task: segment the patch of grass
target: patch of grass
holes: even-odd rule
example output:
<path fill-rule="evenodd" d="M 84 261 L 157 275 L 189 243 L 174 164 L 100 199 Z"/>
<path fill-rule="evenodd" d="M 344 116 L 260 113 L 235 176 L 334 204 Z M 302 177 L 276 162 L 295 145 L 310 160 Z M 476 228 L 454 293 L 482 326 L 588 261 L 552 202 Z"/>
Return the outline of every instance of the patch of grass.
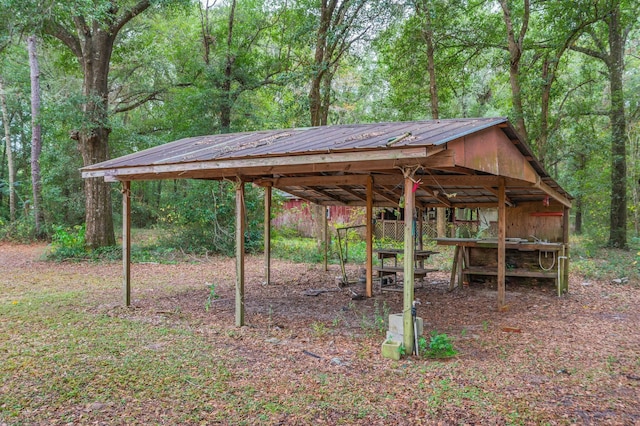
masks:
<path fill-rule="evenodd" d="M 135 424 L 224 424 L 232 420 L 236 424 L 434 424 L 446 419 L 453 424 L 548 424 L 562 422 L 566 407 L 557 405 L 559 394 L 552 392 L 540 392 L 540 388 L 570 393 L 574 404 L 589 404 L 599 410 L 601 384 L 617 383 L 624 373 L 635 374 L 640 363 L 637 353 L 618 347 L 615 352 L 580 351 L 578 356 L 596 359 L 592 369 L 567 369 L 568 374 L 554 373 L 578 357 L 573 350 L 561 350 L 557 339 L 549 343 L 534 332 L 523 351 L 518 343 L 505 344 L 494 323 L 481 315 L 469 320 L 475 327 L 460 332 L 464 337 L 477 327 L 484 340 L 465 339 L 459 343 L 468 355 L 460 360 L 405 359 L 397 362 L 380 359 L 380 327 L 387 316 L 383 301 L 348 302 L 349 309 L 336 305 L 334 314 L 311 326 L 312 318 L 297 328 L 276 333 L 283 345 L 264 344 L 265 330 L 273 329 L 273 308 L 269 305 L 268 320 L 241 328 L 221 326 L 214 314 L 203 316 L 204 295 L 201 284 L 192 284 L 197 297 L 195 309 L 177 305 L 167 308 L 173 312 L 159 315 L 152 305 L 177 291 L 163 283 L 153 284 L 155 299 L 148 299 L 138 308 L 105 307 L 119 287 L 119 279 L 108 276 L 89 277 L 81 265 L 72 265 L 79 273 L 72 274 L 57 264 L 52 269 L 29 275 L 20 270 L 0 279 L 0 389 L 10 389 L 0 397 L 0 424 L 88 424 L 114 421 Z M 625 299 L 627 290 L 610 296 L 611 304 L 631 310 L 636 299 Z M 357 330 L 347 338 L 334 328 L 355 326 L 364 317 L 367 333 Z M 620 393 L 610 397 L 629 408 L 632 397 Z M 304 349 L 315 350 L 324 357 L 319 361 L 300 353 Z M 307 340 L 314 327 L 326 337 Z M 327 361 L 334 355 L 346 363 L 338 366 Z M 631 417 L 610 417 L 621 424 Z M 232 313 L 224 313 L 226 321 L 232 323 Z"/>
<path fill-rule="evenodd" d="M 286 234 L 285 236 L 281 235 L 277 235 L 272 238 L 272 253 L 274 257 L 299 263 L 320 263 L 324 261 L 324 253 L 323 249 L 318 249 L 316 240 L 312 238 L 299 237 Z M 366 260 L 366 244 L 363 240 L 353 237 L 346 241 L 346 259 L 348 263 L 363 264 Z M 338 243 L 337 238 L 333 238 L 328 255 L 329 257 L 328 262 L 334 264 L 339 263 Z M 345 243 L 343 240 L 342 252 L 345 256 Z"/>
<path fill-rule="evenodd" d="M 326 335 L 329 331 L 329 328 L 322 322 L 318 321 L 314 321 L 311 325 L 312 332 L 315 337 L 322 337 Z"/>
<path fill-rule="evenodd" d="M 77 226 L 70 228 L 59 226 L 53 226 L 52 242 L 46 256 L 48 260 L 59 261 L 78 261 L 109 262 L 120 261 L 122 257 L 122 247 L 118 245 L 90 250 L 85 247 L 85 226 Z M 151 231 L 143 232 L 139 230 L 132 230 L 132 234 L 141 235 L 141 244 L 132 243 L 131 252 L 131 259 L 133 263 L 176 263 L 179 253 L 173 248 L 157 244 L 157 240 L 153 238 Z"/>
<path fill-rule="evenodd" d="M 285 238 L 281 237 L 274 237 L 272 241 L 272 254 L 274 257 L 299 263 L 319 263 L 323 261 L 323 252 L 317 248 L 316 240 L 311 238 L 293 237 L 289 237 Z"/>
<path fill-rule="evenodd" d="M 360 324 L 360 328 L 365 331 L 368 337 L 371 337 L 377 334 L 384 334 L 388 326 L 388 318 L 391 309 L 384 300 L 381 304 L 375 299 L 372 313 L 367 312 L 365 309 L 358 309 L 354 303 L 350 303 L 349 306 L 350 311 L 354 313 L 359 318 Z"/>
<path fill-rule="evenodd" d="M 388 320 L 390 312 L 390 308 L 384 300 L 381 307 L 379 306 L 378 300 L 374 300 L 374 325 L 378 332 L 384 333 L 388 327 Z"/>
<path fill-rule="evenodd" d="M 630 246 L 633 250 L 624 250 L 605 248 L 596 245 L 591 241 L 583 237 L 572 237 L 572 247 L 570 266 L 570 272 L 582 275 L 587 279 L 604 280 L 609 280 L 626 277 L 629 278 L 629 282 L 637 282 L 640 278 L 640 247 L 636 245 L 635 240 L 632 239 Z"/>
<path fill-rule="evenodd" d="M 0 364 L 0 382 L 12 390 L 3 394 L 1 422 L 48 423 L 53 412 L 57 418 L 73 422 L 81 420 L 77 416 L 83 412 L 73 408 L 96 404 L 118 410 L 133 410 L 141 404 L 160 405 L 178 400 L 185 401 L 184 407 L 195 406 L 201 399 L 223 398 L 232 378 L 227 366 L 220 362 L 221 350 L 195 336 L 190 331 L 172 327 L 155 327 L 151 324 L 102 314 L 96 315 L 77 310 L 76 306 L 83 297 L 81 291 L 30 296 L 19 303 L 1 303 L 0 316 L 4 319 L 0 325 L 0 351 L 3 360 Z M 97 421 L 100 415 L 88 413 L 82 422 Z"/>
<path fill-rule="evenodd" d="M 577 273 L 589 279 L 604 280 L 609 280 L 626 277 L 631 281 L 637 281 L 640 277 L 640 271 L 635 263 L 637 254 L 631 251 L 612 249 L 599 249 L 590 257 L 573 254 L 570 264 L 571 273 Z"/>

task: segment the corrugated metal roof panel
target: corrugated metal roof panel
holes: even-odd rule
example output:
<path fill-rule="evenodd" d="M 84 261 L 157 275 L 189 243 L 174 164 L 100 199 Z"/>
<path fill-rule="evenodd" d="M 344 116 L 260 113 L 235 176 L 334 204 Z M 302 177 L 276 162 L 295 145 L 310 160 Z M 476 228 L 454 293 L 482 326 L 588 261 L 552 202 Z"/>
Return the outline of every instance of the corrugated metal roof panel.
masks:
<path fill-rule="evenodd" d="M 426 146 L 442 144 L 481 130 L 507 121 L 506 118 L 480 118 L 476 119 L 459 119 L 329 126 L 297 129 L 285 129 L 202 136 L 183 139 L 87 167 L 84 170 L 166 164 L 255 157 L 322 153 L 371 149 Z"/>
<path fill-rule="evenodd" d="M 407 122 L 360 124 L 261 131 L 190 137 L 83 168 L 88 176 L 118 177 L 126 180 L 186 177 L 216 179 L 242 176 L 253 180 L 270 179 L 274 186 L 313 202 L 324 204 L 336 204 L 363 205 L 366 195 L 362 179 L 354 179 L 360 184 L 322 184 L 324 177 L 341 175 L 359 177 L 364 173 L 370 176 L 402 176 L 398 164 L 412 165 L 414 160 L 418 161 L 415 177 L 432 182 L 416 191 L 417 201 L 424 206 L 458 206 L 497 203 L 497 196 L 480 183 L 482 177 L 492 173 L 485 168 L 474 168 L 462 163 L 449 163 L 434 153 L 449 147 L 453 156 L 460 143 L 434 148 L 452 141 L 470 141 L 465 137 L 498 126 L 521 154 L 534 168 L 541 180 L 549 189 L 528 186 L 520 187 L 517 181 L 508 190 L 508 196 L 515 201 L 542 199 L 546 196 L 570 197 L 546 172 L 526 143 L 522 141 L 506 118 L 492 118 L 453 119 Z M 397 205 L 404 186 L 403 180 L 392 179 L 388 183 L 375 184 L 373 200 L 376 205 Z M 441 181 L 452 176 L 462 177 L 470 175 L 478 175 L 478 184 L 473 180 L 455 180 L 456 184 L 446 184 Z M 434 166 L 420 170 L 420 159 L 426 159 L 431 151 Z M 278 184 L 280 177 L 289 179 L 287 185 Z M 296 178 L 305 179 L 308 186 L 302 186 Z M 504 175 L 518 178 L 513 173 Z"/>

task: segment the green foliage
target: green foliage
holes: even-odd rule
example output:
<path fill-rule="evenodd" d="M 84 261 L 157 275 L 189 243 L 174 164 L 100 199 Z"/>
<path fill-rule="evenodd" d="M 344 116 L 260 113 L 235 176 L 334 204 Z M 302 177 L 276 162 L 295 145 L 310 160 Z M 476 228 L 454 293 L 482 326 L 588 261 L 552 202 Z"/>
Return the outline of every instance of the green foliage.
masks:
<path fill-rule="evenodd" d="M 314 336 L 317 337 L 322 337 L 328 333 L 329 332 L 329 328 L 327 327 L 325 323 L 318 321 L 314 321 L 311 325 L 312 331 Z"/>
<path fill-rule="evenodd" d="M 383 333 L 387 330 L 388 326 L 388 320 L 390 312 L 390 307 L 388 306 L 386 301 L 383 301 L 382 306 L 379 305 L 378 300 L 374 300 L 374 325 L 378 332 Z"/>
<path fill-rule="evenodd" d="M 87 258 L 87 251 L 85 245 L 85 229 L 84 225 L 77 225 L 72 228 L 68 228 L 63 226 L 54 226 L 53 231 L 51 247 L 48 256 L 51 259 L 59 260 Z"/>
<path fill-rule="evenodd" d="M 454 348 L 451 340 L 448 335 L 444 333 L 440 334 L 434 330 L 431 335 L 428 347 L 426 339 L 423 336 L 419 341 L 419 347 L 421 355 L 428 358 L 446 358 L 454 356 L 458 353 Z"/>
<path fill-rule="evenodd" d="M 346 256 L 347 263 L 363 264 L 366 260 L 366 242 L 362 240 L 358 235 L 357 237 L 352 239 L 350 238 L 344 241 L 343 242 L 343 256 Z M 337 239 L 332 239 L 332 255 L 334 260 L 338 262 L 338 252 L 339 248 Z"/>
<path fill-rule="evenodd" d="M 594 279 L 610 281 L 614 279 L 628 278 L 630 282 L 636 282 L 640 277 L 640 268 L 637 266 L 640 261 L 640 251 L 634 250 L 606 249 L 584 238 L 574 238 L 572 248 L 571 260 L 569 264 L 571 273 L 577 273 L 588 279 Z"/>
<path fill-rule="evenodd" d="M 418 339 L 418 343 L 419 353 L 422 354 L 426 354 L 429 348 L 426 338 L 423 336 L 422 336 Z"/>
<path fill-rule="evenodd" d="M 5 221 L 0 216 L 0 241 L 8 241 L 22 243 L 29 243 L 37 240 L 35 225 L 32 217 L 22 217 L 13 222 Z"/>
<path fill-rule="evenodd" d="M 167 196 L 166 202 L 162 201 L 158 214 L 158 226 L 164 231 L 158 242 L 161 247 L 180 249 L 190 253 L 218 253 L 226 255 L 233 255 L 235 248 L 235 190 L 233 184 L 229 182 L 180 181 Z M 247 186 L 245 192 L 245 209 L 246 217 L 245 250 L 249 252 L 259 251 L 263 248 L 262 227 L 264 204 L 262 198 L 263 194 L 260 189 Z"/>
<path fill-rule="evenodd" d="M 250 0 L 236 4 L 233 36 L 227 46 L 230 2 L 210 2 L 211 8 L 204 12 L 202 3 L 183 0 L 160 0 L 125 26 L 111 57 L 109 111 L 109 152 L 113 158 L 180 138 L 223 131 L 306 126 L 309 122 L 308 81 L 315 71 L 311 64 L 317 31 L 318 3 L 307 1 L 290 3 Z M 509 115 L 513 105 L 508 75 L 509 60 L 504 40 L 505 29 L 501 11 L 489 3 L 434 0 L 417 4 L 376 2 L 367 5 L 353 22 L 348 19 L 358 2 L 346 8 L 345 22 L 352 22 L 357 30 L 377 29 L 374 43 L 367 31 L 343 56 L 339 66 L 331 68 L 329 124 L 423 118 L 429 116 L 430 103 L 426 31 L 433 32 L 435 66 L 441 117 Z M 608 239 L 612 165 L 607 70 L 602 61 L 571 50 L 555 57 L 571 32 L 590 22 L 572 44 L 597 49 L 596 39 L 606 40 L 606 17 L 593 14 L 605 9 L 557 1 L 533 6 L 523 48 L 520 81 L 530 144 L 538 153 L 547 133 L 544 163 L 549 173 L 575 197 L 573 212 L 581 208 L 585 243 L 575 253 L 589 260 Z M 79 107 L 88 100 L 81 95 L 82 71 L 73 53 L 59 41 L 48 37 L 41 38 L 43 151 L 41 157 L 44 221 L 70 228 L 85 221 L 83 183 L 78 170 L 82 165 L 76 142 L 69 139 L 69 131 L 88 127 Z M 190 253 L 233 253 L 234 191 L 213 189 L 217 183 L 134 182 L 133 222 L 138 228 L 159 225 L 166 235 L 157 251 L 143 249 L 132 254 L 141 258 L 173 257 L 180 248 Z M 16 188 L 20 206 L 31 199 L 29 76 L 25 46 L 14 36 L 24 30 L 40 32 L 43 17 L 62 24 L 74 35 L 73 15 L 104 23 L 125 12 L 135 1 L 88 1 L 54 2 L 44 11 L 39 3 L 9 0 L 0 3 L 0 74 L 5 82 L 17 176 Z M 624 98 L 627 108 L 629 223 L 637 234 L 640 222 L 638 181 L 640 177 L 638 107 L 640 103 L 640 65 L 633 41 L 638 39 L 637 5 L 626 0 L 621 3 L 621 21 L 630 33 L 625 56 Z M 0 239 L 31 242 L 33 235 L 28 217 L 9 225 L 4 147 L 1 143 L 0 192 Z M 258 251 L 262 248 L 260 196 L 250 189 L 247 204 L 247 251 Z M 276 256 L 307 262 L 319 262 L 323 258 L 314 245 L 275 241 Z M 626 262 L 609 262 L 604 268 L 579 258 L 576 265 L 592 276 L 624 273 Z M 541 72 L 548 65 L 554 67 L 548 122 L 542 122 L 540 102 L 543 88 L 551 80 Z M 348 233 L 349 261 L 364 262 L 364 244 Z M 522 4 L 509 2 L 517 32 L 523 18 Z M 88 254 L 110 259 L 118 255 L 118 249 L 112 248 Z M 229 107 L 231 122 L 228 129 L 221 129 L 221 113 Z M 113 208 L 121 208 L 114 184 Z M 337 248 L 334 240 L 330 260 L 337 262 Z M 234 58 L 229 71 L 227 57 Z M 205 58 L 205 41 L 210 49 Z"/>
<path fill-rule="evenodd" d="M 216 284 L 214 283 L 208 283 L 206 287 L 210 290 L 209 291 L 206 302 L 205 303 L 205 311 L 207 311 L 208 312 L 210 308 L 213 301 L 219 299 L 220 297 L 221 296 L 216 293 Z"/>
<path fill-rule="evenodd" d="M 284 238 L 280 236 L 275 236 L 272 240 L 272 253 L 274 257 L 299 263 L 319 263 L 323 261 L 323 253 L 317 249 L 316 239 L 299 237 L 295 238 Z"/>
<path fill-rule="evenodd" d="M 324 251 L 318 248 L 316 239 L 297 236 L 297 231 L 290 229 L 281 229 L 272 234 L 272 254 L 275 257 L 300 263 L 318 263 L 323 262 L 324 256 Z M 366 243 L 358 237 L 347 243 L 348 255 L 348 264 L 363 264 L 366 260 Z M 335 237 L 332 241 L 329 252 L 329 263 L 339 263 L 338 246 L 338 242 Z M 343 256 L 345 252 L 345 245 L 343 241 Z"/>
<path fill-rule="evenodd" d="M 57 225 L 53 225 L 52 242 L 46 256 L 49 260 L 62 261 L 79 261 L 83 260 L 96 261 L 114 261 L 122 259 L 122 251 L 120 247 L 116 246 L 102 247 L 92 250 L 87 249 L 85 243 L 85 224 L 68 227 Z M 135 255 L 131 257 L 135 261 Z"/>

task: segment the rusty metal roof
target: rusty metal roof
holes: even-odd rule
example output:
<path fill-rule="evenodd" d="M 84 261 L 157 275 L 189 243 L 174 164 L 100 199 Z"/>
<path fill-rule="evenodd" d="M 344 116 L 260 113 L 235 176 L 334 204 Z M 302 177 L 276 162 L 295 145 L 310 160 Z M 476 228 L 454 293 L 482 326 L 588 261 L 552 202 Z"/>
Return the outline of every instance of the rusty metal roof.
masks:
<path fill-rule="evenodd" d="M 255 157 L 340 152 L 395 147 L 439 145 L 491 126 L 507 122 L 507 118 L 481 118 L 477 119 L 457 119 L 346 125 L 259 131 L 202 136 L 187 138 L 87 167 L 82 170 L 90 170 L 158 164 L 168 164 L 214 160 L 223 160 Z"/>
<path fill-rule="evenodd" d="M 419 206 L 478 206 L 498 202 L 493 189 L 499 176 L 506 176 L 508 198 L 513 202 L 543 199 L 549 195 L 568 206 L 570 197 L 547 173 L 526 144 L 522 141 L 505 117 L 491 118 L 455 119 L 326 126 L 322 127 L 270 130 L 194 137 L 183 139 L 83 168 L 83 177 L 103 177 L 108 180 L 146 180 L 170 178 L 238 179 L 276 187 L 304 199 L 321 204 L 363 205 L 366 199 L 366 177 L 370 176 L 374 183 L 374 205 L 396 205 L 401 195 L 402 168 L 413 167 L 414 177 L 421 184 L 416 194 Z"/>

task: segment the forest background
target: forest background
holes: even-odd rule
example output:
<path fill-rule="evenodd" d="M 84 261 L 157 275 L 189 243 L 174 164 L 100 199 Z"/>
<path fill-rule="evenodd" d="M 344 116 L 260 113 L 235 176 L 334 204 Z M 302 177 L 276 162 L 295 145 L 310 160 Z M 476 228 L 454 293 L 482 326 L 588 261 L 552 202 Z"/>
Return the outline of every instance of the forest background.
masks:
<path fill-rule="evenodd" d="M 207 134 L 322 125 L 443 118 L 507 116 L 550 173 L 573 196 L 572 231 L 601 246 L 624 248 L 640 244 L 640 4 L 629 0 L 585 0 L 566 2 L 518 0 L 213 0 L 75 0 L 64 2 L 49 0 L 0 0 L 0 95 L 4 141 L 0 153 L 0 239 L 22 241 L 69 238 L 95 250 L 114 245 L 120 205 L 119 186 L 80 178 L 80 167 L 185 137 Z M 233 186 L 224 182 L 179 180 L 132 183 L 134 227 L 163 226 L 172 243 L 190 251 L 232 252 Z M 247 188 L 248 240 L 261 246 L 262 195 L 259 189 Z"/>

